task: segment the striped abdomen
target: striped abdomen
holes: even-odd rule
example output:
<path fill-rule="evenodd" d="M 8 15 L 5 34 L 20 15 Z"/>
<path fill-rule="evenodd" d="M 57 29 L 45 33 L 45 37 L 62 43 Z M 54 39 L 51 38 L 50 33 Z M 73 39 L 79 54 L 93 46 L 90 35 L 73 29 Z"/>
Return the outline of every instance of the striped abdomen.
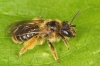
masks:
<path fill-rule="evenodd" d="M 12 36 L 13 41 L 16 42 L 22 42 L 26 41 L 31 38 L 37 35 L 38 33 L 36 32 L 39 32 L 39 28 L 38 25 L 27 25 L 25 26 L 20 26 L 17 28 L 16 29 L 13 33 Z"/>
<path fill-rule="evenodd" d="M 28 33 L 21 35 L 17 35 L 13 36 L 13 39 L 18 42 L 21 42 L 26 41 L 31 38 L 37 35 L 38 34 L 32 33 Z"/>

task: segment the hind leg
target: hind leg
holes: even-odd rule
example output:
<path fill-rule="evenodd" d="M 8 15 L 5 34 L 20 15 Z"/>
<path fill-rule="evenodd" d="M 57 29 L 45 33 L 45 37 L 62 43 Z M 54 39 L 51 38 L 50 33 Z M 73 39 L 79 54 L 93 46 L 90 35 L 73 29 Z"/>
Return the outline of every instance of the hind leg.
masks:
<path fill-rule="evenodd" d="M 29 49 L 33 49 L 36 45 L 37 44 L 37 40 L 36 37 L 34 37 L 24 43 L 24 47 L 20 50 L 18 57 L 19 57 L 23 54 Z"/>

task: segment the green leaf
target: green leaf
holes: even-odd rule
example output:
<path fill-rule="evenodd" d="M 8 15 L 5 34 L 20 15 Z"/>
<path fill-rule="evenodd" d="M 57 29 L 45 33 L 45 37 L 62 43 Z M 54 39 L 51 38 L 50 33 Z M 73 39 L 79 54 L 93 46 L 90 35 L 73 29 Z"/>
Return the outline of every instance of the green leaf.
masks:
<path fill-rule="evenodd" d="M 0 0 L 0 66 L 99 66 L 100 64 L 100 4 L 99 6 L 100 0 Z M 50 49 L 46 41 L 41 47 L 40 45 L 31 50 L 29 50 L 18 59 L 17 56 L 20 50 L 23 46 L 24 45 L 18 45 L 14 43 L 11 39 L 11 37 L 7 36 L 8 32 L 7 27 L 8 25 L 17 21 L 24 20 L 30 20 L 35 17 L 41 16 L 46 19 L 57 19 L 71 21 L 71 20 L 73 17 L 80 9 L 80 13 L 74 21 L 73 24 L 77 25 L 76 26 L 77 34 L 75 38 L 72 38 L 68 40 L 70 47 L 70 51 L 68 51 L 66 47 L 63 42 L 63 41 L 53 43 L 56 49 L 57 53 L 59 57 L 60 63 L 57 63 L 54 59 L 53 57 Z"/>

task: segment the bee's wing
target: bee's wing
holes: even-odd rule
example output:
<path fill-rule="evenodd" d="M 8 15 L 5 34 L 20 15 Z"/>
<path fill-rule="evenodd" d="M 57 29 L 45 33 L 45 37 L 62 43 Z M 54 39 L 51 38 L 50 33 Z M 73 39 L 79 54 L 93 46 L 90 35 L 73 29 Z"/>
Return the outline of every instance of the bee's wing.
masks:
<path fill-rule="evenodd" d="M 14 31 L 21 26 L 25 26 L 29 24 L 33 25 L 34 24 L 38 24 L 43 22 L 45 20 L 41 19 L 36 19 L 38 20 L 35 19 L 33 20 L 26 20 L 13 23 L 8 26 L 8 30 L 11 32 L 15 32 Z"/>
<path fill-rule="evenodd" d="M 39 21 L 29 20 L 24 20 L 26 21 L 21 21 L 13 23 L 12 24 L 8 26 L 8 30 L 10 31 L 9 35 L 15 34 L 19 35 L 17 34 L 22 34 L 30 32 L 28 31 L 33 31 L 34 29 L 37 30 L 39 26 Z"/>
<path fill-rule="evenodd" d="M 23 21 L 15 22 L 9 25 L 8 28 L 9 31 L 12 32 L 17 28 L 22 25 L 26 24 L 30 22 L 32 22 L 32 20 L 25 20 L 27 21 Z"/>

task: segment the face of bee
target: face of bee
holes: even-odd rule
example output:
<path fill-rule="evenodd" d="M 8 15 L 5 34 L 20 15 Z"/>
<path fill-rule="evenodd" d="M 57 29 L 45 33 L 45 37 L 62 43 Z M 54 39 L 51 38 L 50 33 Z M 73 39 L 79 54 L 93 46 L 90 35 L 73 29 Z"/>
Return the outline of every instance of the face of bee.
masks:
<path fill-rule="evenodd" d="M 62 25 L 61 33 L 65 36 L 70 37 L 75 37 L 76 33 L 75 28 L 74 30 L 75 25 L 70 24 L 72 23 L 67 22 L 63 22 Z"/>

